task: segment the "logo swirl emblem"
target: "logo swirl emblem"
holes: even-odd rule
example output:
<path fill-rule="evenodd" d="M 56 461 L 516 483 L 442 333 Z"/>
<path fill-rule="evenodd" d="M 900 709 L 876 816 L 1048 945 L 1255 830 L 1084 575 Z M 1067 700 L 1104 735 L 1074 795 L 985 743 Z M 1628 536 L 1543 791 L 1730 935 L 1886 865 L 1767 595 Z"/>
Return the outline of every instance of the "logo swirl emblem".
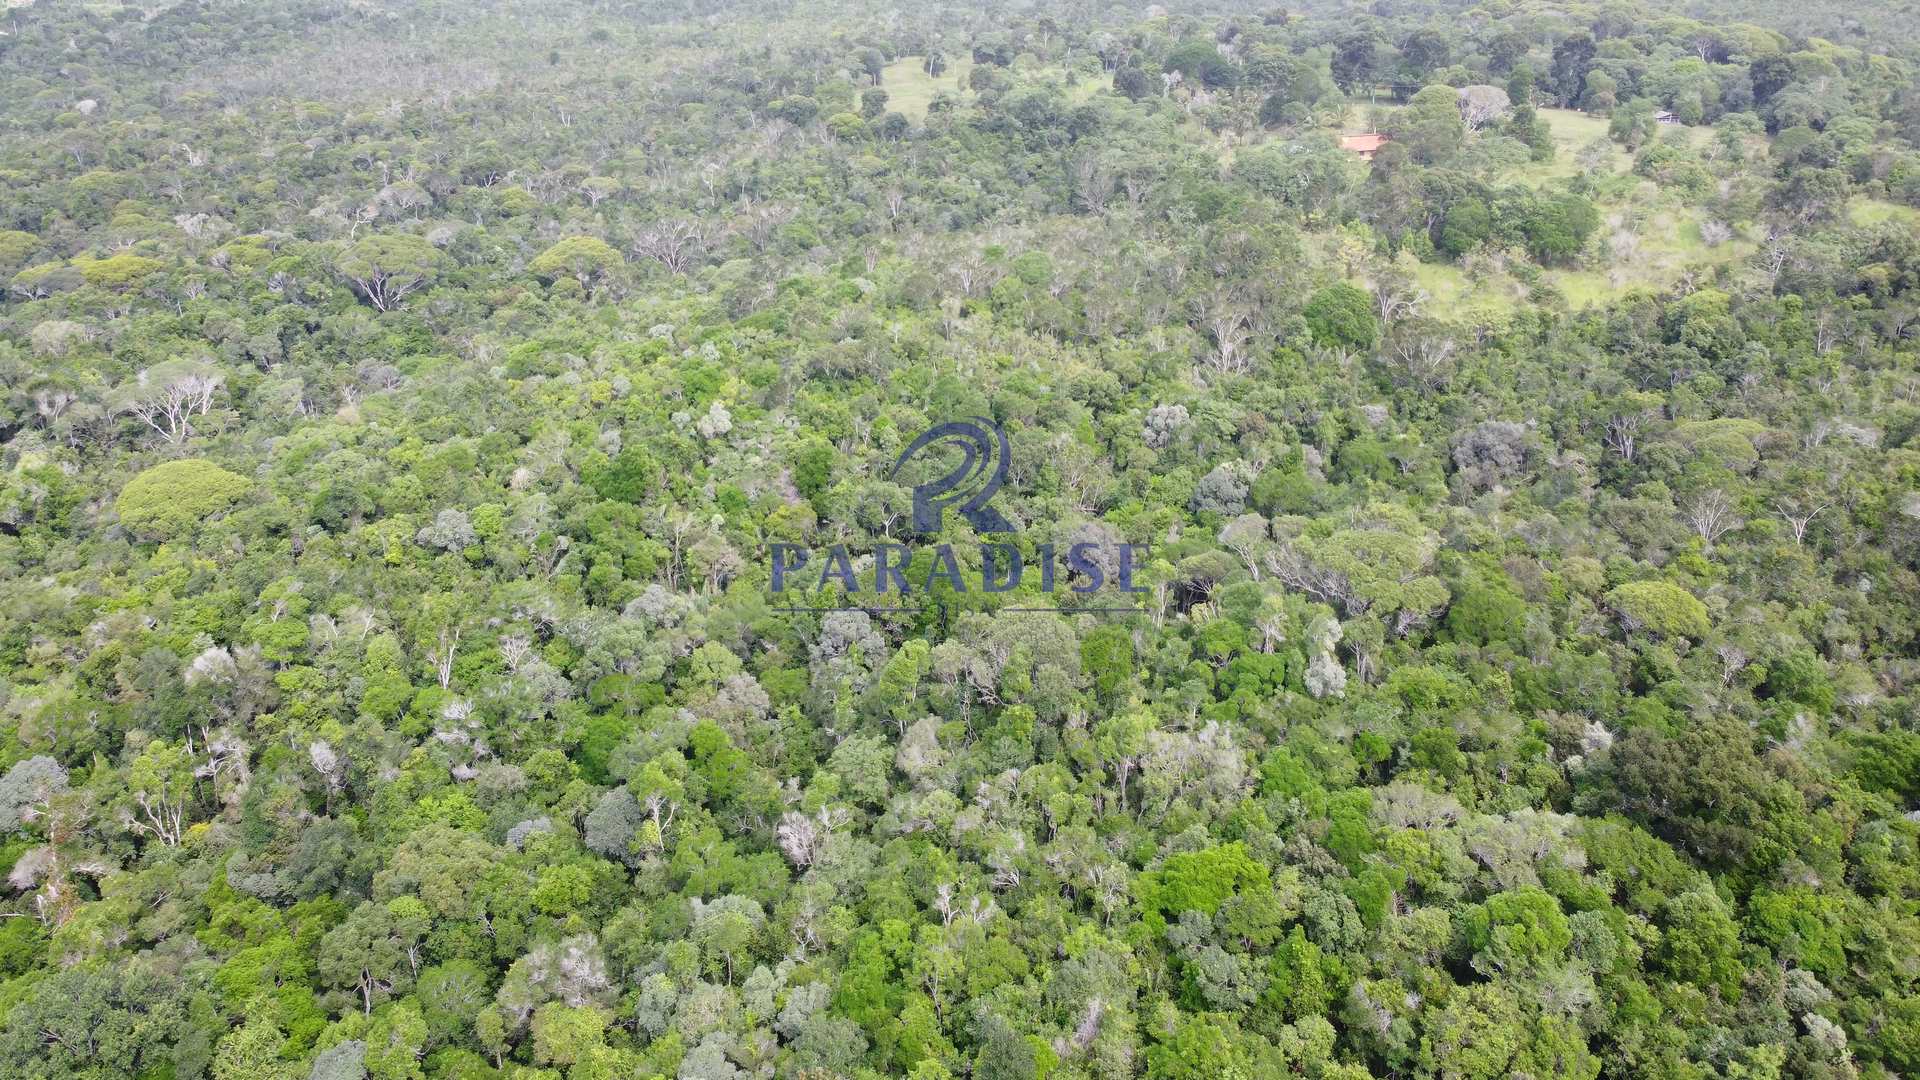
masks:
<path fill-rule="evenodd" d="M 888 477 L 895 477 L 909 460 L 936 443 L 948 442 L 959 447 L 964 455 L 959 465 L 944 476 L 913 488 L 913 526 L 917 532 L 929 534 L 940 531 L 944 511 L 951 506 L 980 533 L 1015 531 L 1012 525 L 987 502 L 1005 481 L 1008 467 L 1009 443 L 1003 430 L 994 422 L 977 416 L 967 420 L 944 423 L 925 431 L 900 455 Z"/>

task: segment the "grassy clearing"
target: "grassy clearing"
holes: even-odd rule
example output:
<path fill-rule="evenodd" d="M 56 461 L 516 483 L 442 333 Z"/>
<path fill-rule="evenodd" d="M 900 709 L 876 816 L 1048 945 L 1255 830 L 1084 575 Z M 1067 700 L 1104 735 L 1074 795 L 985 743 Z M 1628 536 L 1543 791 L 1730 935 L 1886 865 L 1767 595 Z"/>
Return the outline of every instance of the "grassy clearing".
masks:
<path fill-rule="evenodd" d="M 1611 256 L 1605 269 L 1549 272 L 1548 278 L 1574 307 L 1584 307 L 1636 288 L 1665 289 L 1689 269 L 1703 269 L 1736 262 L 1751 256 L 1758 247 L 1752 238 L 1740 235 L 1710 247 L 1702 236 L 1700 215 L 1689 207 L 1658 211 L 1638 222 L 1610 222 L 1602 240 Z"/>
<path fill-rule="evenodd" d="M 1609 120 L 1571 110 L 1539 109 L 1556 140 L 1555 160 L 1516 171 L 1506 179 L 1538 186 L 1584 174 L 1598 177 L 1595 193 L 1604 215 L 1600 241 L 1607 253 L 1607 265 L 1599 268 L 1549 270 L 1544 277 L 1574 309 L 1604 302 L 1632 288 L 1665 288 L 1690 268 L 1717 265 L 1744 259 L 1756 249 L 1752 240 L 1741 237 L 1710 247 L 1702 237 L 1700 212 L 1677 204 L 1654 185 L 1631 174 L 1632 156 L 1616 144 L 1608 143 L 1604 155 L 1587 151 L 1595 142 L 1608 138 Z M 1680 129 L 1696 146 L 1713 136 L 1709 128 Z"/>
<path fill-rule="evenodd" d="M 930 104 L 936 94 L 943 92 L 964 100 L 973 98 L 967 84 L 973 65 L 970 58 L 951 59 L 947 70 L 937 78 L 928 76 L 924 69 L 924 57 L 914 56 L 899 59 L 885 67 L 881 86 L 889 95 L 887 109 L 900 112 L 916 123 L 924 122 Z M 1098 77 L 1082 72 L 1072 74 L 1060 66 L 1016 66 L 1012 70 L 1013 77 L 1023 84 L 1038 83 L 1054 86 L 1066 101 L 1073 104 L 1083 103 L 1111 86 L 1110 77 Z"/>
<path fill-rule="evenodd" d="M 1536 112 L 1548 125 L 1556 142 L 1556 155 L 1552 161 L 1523 166 L 1502 174 L 1501 179 L 1537 187 L 1597 170 L 1582 156 L 1582 151 L 1596 140 L 1607 140 L 1610 120 L 1567 109 L 1541 108 Z M 1378 130 L 1390 124 L 1393 113 L 1405 107 L 1401 104 L 1356 102 L 1348 104 L 1340 117 L 1340 132 L 1351 133 Z M 1631 166 L 1631 156 L 1616 145 L 1610 143 L 1606 156 L 1598 163 L 1601 170 L 1613 173 L 1623 172 Z"/>
<path fill-rule="evenodd" d="M 1058 69 L 1050 69 L 1057 73 L 1057 82 L 1061 85 L 1068 100 L 1075 104 L 1084 103 L 1105 90 L 1111 90 L 1111 77 L 1089 77 L 1081 74 L 1070 85 L 1066 80 L 1066 73 Z"/>
<path fill-rule="evenodd" d="M 1511 313 L 1526 296 L 1525 286 L 1505 275 L 1477 280 L 1471 278 L 1457 265 L 1441 263 L 1417 263 L 1411 269 L 1414 280 L 1428 295 L 1425 311 L 1445 320 L 1476 323 L 1497 321 Z"/>
<path fill-rule="evenodd" d="M 1557 147 L 1554 161 L 1524 168 L 1509 175 L 1509 179 L 1536 185 L 1602 171 L 1618 174 L 1631 170 L 1633 158 L 1624 148 L 1609 140 L 1610 119 L 1565 109 L 1541 108 L 1536 112 L 1548 125 Z M 1714 138 L 1714 129 L 1704 126 L 1661 126 L 1657 137 L 1668 138 L 1678 132 L 1697 150 L 1706 147 Z M 1597 141 L 1606 141 L 1606 155 L 1597 159 L 1583 152 Z"/>
<path fill-rule="evenodd" d="M 1631 156 L 1617 144 L 1609 143 L 1606 152 L 1596 160 L 1584 151 L 1597 140 L 1607 140 L 1609 120 L 1572 110 L 1540 107 L 1536 114 L 1546 122 L 1555 142 L 1555 156 L 1550 161 L 1525 165 L 1502 175 L 1505 180 L 1540 187 L 1579 175 L 1600 172 L 1617 174 L 1631 167 Z"/>
<path fill-rule="evenodd" d="M 1606 254 L 1606 265 L 1600 268 L 1551 270 L 1545 279 L 1562 293 L 1571 307 L 1584 308 L 1637 288 L 1664 289 L 1690 269 L 1707 268 L 1748 258 L 1757 248 L 1753 239 L 1742 235 L 1710 247 L 1702 235 L 1700 214 L 1688 207 L 1664 207 L 1650 211 L 1639 210 L 1657 197 L 1655 192 L 1643 189 L 1644 199 L 1608 212 L 1598 240 Z"/>
<path fill-rule="evenodd" d="M 1889 222 L 1906 225 L 1910 228 L 1920 228 L 1920 209 L 1871 198 L 1856 198 L 1848 205 L 1848 218 L 1855 226 L 1868 227 Z"/>
<path fill-rule="evenodd" d="M 1606 118 L 1570 109 L 1543 107 L 1536 109 L 1536 113 L 1548 123 L 1557 141 L 1578 147 L 1596 139 L 1608 138 L 1610 121 Z"/>
<path fill-rule="evenodd" d="M 1702 235 L 1698 213 L 1686 207 L 1664 207 L 1646 212 L 1633 206 L 1613 208 L 1604 219 L 1599 241 L 1603 266 L 1547 269 L 1540 277 L 1575 310 L 1602 304 L 1635 289 L 1665 290 L 1686 271 L 1748 258 L 1758 247 L 1751 237 L 1739 236 L 1715 246 L 1708 246 Z M 1458 263 L 1418 263 L 1404 257 L 1400 265 L 1428 295 L 1425 311 L 1444 320 L 1471 323 L 1496 322 L 1527 301 L 1529 289 L 1520 279 L 1487 262 L 1472 276 Z"/>
<path fill-rule="evenodd" d="M 924 57 L 915 56 L 902 58 L 888 65 L 883 72 L 881 87 L 888 93 L 887 109 L 901 113 L 914 123 L 923 123 L 930 104 L 936 94 L 943 91 L 960 98 L 969 96 L 966 86 L 972 63 L 971 58 L 953 58 L 944 72 L 938 78 L 928 76 L 924 69 Z"/>
<path fill-rule="evenodd" d="M 1392 114 L 1402 109 L 1403 105 L 1389 102 L 1379 103 L 1354 102 L 1349 104 L 1342 115 L 1340 129 L 1344 133 L 1359 133 L 1379 130 L 1387 125 Z"/>
<path fill-rule="evenodd" d="M 1337 115 L 1329 114 L 1321 119 L 1321 123 L 1334 126 L 1329 134 L 1353 134 L 1378 130 L 1386 125 L 1391 114 L 1405 106 L 1389 103 L 1373 105 L 1363 102 L 1347 104 Z M 1304 131 L 1269 130 L 1257 127 L 1243 136 L 1228 135 L 1221 140 L 1218 156 L 1223 165 L 1230 165 L 1237 154 L 1247 152 L 1269 144 L 1297 138 Z"/>
<path fill-rule="evenodd" d="M 1502 173 L 1495 182 L 1545 187 L 1585 175 L 1594 181 L 1590 193 L 1602 212 L 1596 266 L 1543 270 L 1540 279 L 1576 310 L 1602 304 L 1634 289 L 1665 289 L 1690 270 L 1731 263 L 1751 256 L 1757 246 L 1751 237 L 1740 236 L 1711 247 L 1704 241 L 1701 212 L 1632 172 L 1633 155 L 1608 139 L 1610 119 L 1567 109 L 1542 108 L 1537 111 L 1553 135 L 1557 154 L 1550 162 L 1525 165 Z M 1483 262 L 1472 276 L 1458 264 L 1403 261 L 1401 266 L 1428 295 L 1426 310 L 1437 317 L 1471 323 L 1500 320 L 1528 300 L 1528 285 L 1494 264 Z M 1340 117 L 1342 132 L 1369 131 L 1385 124 L 1397 105 L 1350 104 Z M 1920 211 L 1874 200 L 1857 200 L 1850 210 L 1855 222 L 1905 220 L 1920 225 Z M 1712 128 L 1667 128 L 1662 133 L 1679 132 L 1698 146 L 1713 138 Z M 1243 150 L 1270 140 L 1256 137 L 1236 149 Z M 1223 147 L 1222 161 L 1230 161 L 1234 146 Z"/>

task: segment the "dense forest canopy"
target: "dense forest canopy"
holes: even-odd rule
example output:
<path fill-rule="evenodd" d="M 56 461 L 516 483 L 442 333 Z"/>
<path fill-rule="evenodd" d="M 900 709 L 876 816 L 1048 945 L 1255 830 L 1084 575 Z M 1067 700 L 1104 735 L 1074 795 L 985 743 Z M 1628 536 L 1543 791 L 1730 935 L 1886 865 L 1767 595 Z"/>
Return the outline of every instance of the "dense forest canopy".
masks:
<path fill-rule="evenodd" d="M 1426 2 L 1154 5 L 285 0 L 138 5 L 14 0 L 0 19 L 0 1076 L 235 1080 L 736 1078 L 1889 1079 L 1920 1072 L 1920 59 L 1914 4 Z M 970 417 L 1008 436 L 997 532 L 955 512 L 923 530 L 897 462 L 923 430 Z M 1134 594 L 952 588 L 929 570 L 941 543 L 979 580 L 981 543 L 1128 554 Z M 774 593 L 773 546 L 844 547 L 868 576 L 876 544 L 901 543 L 918 590 L 880 605 L 816 578 Z"/>

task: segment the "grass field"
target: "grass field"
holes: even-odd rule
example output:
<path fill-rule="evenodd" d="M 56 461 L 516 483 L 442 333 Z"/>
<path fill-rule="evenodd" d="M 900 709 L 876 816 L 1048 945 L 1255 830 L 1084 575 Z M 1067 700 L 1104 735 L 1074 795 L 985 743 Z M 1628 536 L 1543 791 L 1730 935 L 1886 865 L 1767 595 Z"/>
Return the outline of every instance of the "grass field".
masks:
<path fill-rule="evenodd" d="M 1506 173 L 1501 179 L 1538 186 L 1589 171 L 1580 152 L 1596 140 L 1606 140 L 1608 133 L 1609 119 L 1567 109 L 1541 108 L 1536 111 L 1547 122 L 1556 142 L 1556 156 L 1549 162 L 1524 166 Z M 1393 112 L 1405 107 L 1397 104 L 1356 102 L 1348 105 L 1340 121 L 1340 130 L 1345 133 L 1376 130 L 1387 125 Z M 1611 172 L 1622 172 L 1630 166 L 1632 157 L 1616 145 L 1611 145 L 1604 163 Z"/>
<path fill-rule="evenodd" d="M 882 87 L 889 95 L 887 109 L 900 112 L 915 123 L 924 122 L 930 104 L 937 93 L 945 92 L 962 99 L 972 98 L 966 84 L 973 65 L 970 58 L 955 58 L 938 78 L 928 76 L 924 70 L 924 57 L 914 56 L 899 59 L 884 68 Z M 1012 71 L 1015 78 L 1024 82 L 1038 81 L 1051 83 L 1059 87 L 1063 96 L 1072 104 L 1082 103 L 1110 85 L 1110 78 L 1082 76 L 1068 86 L 1066 71 L 1057 66 L 1017 67 Z"/>
<path fill-rule="evenodd" d="M 1703 241 L 1699 213 L 1678 204 L 1651 184 L 1631 174 L 1632 156 L 1608 140 L 1609 119 L 1567 109 L 1538 109 L 1557 143 L 1554 160 L 1513 169 L 1499 179 L 1539 187 L 1592 173 L 1598 181 L 1594 193 L 1603 214 L 1600 242 L 1609 246 L 1609 265 L 1592 268 L 1554 268 L 1541 277 L 1576 308 L 1592 306 L 1633 288 L 1665 288 L 1690 267 L 1730 262 L 1751 254 L 1755 244 L 1741 236 L 1711 248 Z M 1413 263 L 1406 268 L 1428 294 L 1428 310 L 1439 317 L 1473 322 L 1502 317 L 1527 299 L 1528 287 L 1511 275 L 1496 271 L 1474 278 L 1450 263 Z M 934 96 L 942 91 L 966 99 L 971 60 L 958 59 L 937 79 L 926 75 L 921 57 L 904 57 L 885 68 L 882 86 L 889 94 L 888 106 L 920 124 Z M 1085 101 L 1108 85 L 1101 79 L 1084 77 L 1067 87 L 1064 72 L 1054 67 L 1015 71 L 1020 80 L 1054 82 L 1072 102 Z M 1400 105 L 1358 103 L 1347 106 L 1340 129 L 1348 133 L 1380 127 Z M 1857 223 L 1904 219 L 1920 225 L 1920 211 L 1874 200 L 1856 200 L 1849 212 Z M 1279 136 L 1261 131 L 1242 145 L 1221 145 L 1221 161 L 1229 164 L 1234 154 Z M 1696 143 L 1712 137 L 1711 128 L 1683 128 Z M 1598 153 L 1589 151 L 1597 142 L 1605 145 Z"/>
<path fill-rule="evenodd" d="M 1374 104 L 1355 102 L 1347 106 L 1341 120 L 1340 130 L 1344 133 L 1366 132 L 1385 126 L 1387 118 L 1405 106 L 1391 103 L 1380 103 Z"/>
<path fill-rule="evenodd" d="M 1068 99 L 1076 104 L 1083 103 L 1101 92 L 1111 88 L 1111 77 L 1095 77 L 1091 78 L 1082 76 L 1075 83 L 1064 88 Z M 1064 79 L 1064 73 L 1060 73 L 1060 78 Z"/>
<path fill-rule="evenodd" d="M 1541 107 L 1536 113 L 1547 123 L 1556 144 L 1556 156 L 1551 162 L 1528 166 L 1511 174 L 1508 178 L 1521 182 L 1539 184 L 1568 178 L 1591 170 L 1583 152 L 1597 141 L 1607 142 L 1608 150 L 1601 162 L 1610 173 L 1622 173 L 1631 168 L 1632 155 L 1609 139 L 1610 119 L 1573 110 Z M 1713 129 L 1706 127 L 1670 127 L 1659 128 L 1660 137 L 1666 138 L 1676 131 L 1684 134 L 1696 148 L 1713 139 Z"/>
<path fill-rule="evenodd" d="M 1508 173 L 1504 179 L 1537 187 L 1592 171 L 1583 151 L 1597 140 L 1607 140 L 1609 124 L 1607 119 L 1567 109 L 1541 108 L 1536 112 L 1547 124 L 1554 138 L 1556 153 L 1551 161 L 1525 165 Z M 1630 167 L 1631 159 L 1623 148 L 1609 142 L 1607 153 L 1600 163 L 1608 173 L 1618 173 Z"/>
<path fill-rule="evenodd" d="M 1869 198 L 1857 198 L 1848 205 L 1848 217 L 1853 224 L 1864 227 L 1890 222 L 1900 223 L 1912 228 L 1920 228 L 1920 209 Z"/>
<path fill-rule="evenodd" d="M 1509 313 L 1525 298 L 1526 288 L 1518 282 L 1503 276 L 1497 279 L 1474 281 L 1456 265 L 1444 263 L 1420 263 L 1413 267 L 1412 274 L 1419 287 L 1427 292 L 1426 312 L 1444 319 L 1472 323 L 1490 321 Z"/>
<path fill-rule="evenodd" d="M 1598 242 L 1604 247 L 1604 266 L 1547 268 L 1541 275 L 1541 283 L 1552 287 L 1574 310 L 1602 303 L 1632 289 L 1665 289 L 1690 268 L 1708 267 L 1749 257 L 1757 247 L 1751 237 L 1737 236 L 1716 246 L 1708 246 L 1702 235 L 1698 213 L 1687 207 L 1658 204 L 1658 194 L 1644 183 L 1631 199 L 1605 206 Z M 1495 271 L 1471 278 L 1460 265 L 1449 263 L 1414 263 L 1403 261 L 1402 266 L 1427 294 L 1426 312 L 1442 319 L 1472 323 L 1499 319 L 1527 300 L 1528 287 L 1511 274 Z"/>
<path fill-rule="evenodd" d="M 1690 268 L 1727 264 L 1752 255 L 1756 245 L 1742 235 L 1711 247 L 1703 240 L 1701 213 L 1631 172 L 1632 155 L 1608 139 L 1609 119 L 1568 109 L 1544 108 L 1537 110 L 1555 138 L 1556 150 L 1553 160 L 1506 171 L 1496 181 L 1543 187 L 1586 175 L 1596 181 L 1590 190 L 1603 216 L 1596 243 L 1602 244 L 1601 266 L 1545 269 L 1539 278 L 1577 309 L 1604 302 L 1632 288 L 1666 289 Z M 1402 263 L 1428 296 L 1426 310 L 1441 318 L 1470 322 L 1497 319 L 1527 300 L 1529 288 L 1513 275 L 1493 268 L 1472 277 L 1455 263 Z M 1872 200 L 1859 200 L 1849 209 L 1855 221 L 1910 220 L 1920 225 L 1920 211 Z M 1397 106 L 1351 104 L 1342 117 L 1341 130 L 1352 133 L 1379 127 Z M 1711 128 L 1662 129 L 1664 135 L 1678 129 L 1698 145 L 1713 137 Z"/>
<path fill-rule="evenodd" d="M 1597 141 L 1608 139 L 1609 120 L 1572 110 L 1545 108 L 1537 110 L 1552 131 L 1556 145 L 1555 159 L 1511 173 L 1508 179 L 1537 186 L 1595 171 L 1608 174 L 1596 190 L 1604 220 L 1599 236 L 1612 253 L 1611 264 L 1603 268 L 1548 270 L 1543 279 L 1556 288 L 1572 307 L 1579 308 L 1602 302 L 1628 289 L 1666 287 L 1690 267 L 1727 263 L 1752 254 L 1753 242 L 1740 236 L 1713 247 L 1705 243 L 1699 212 L 1666 199 L 1657 187 L 1630 174 L 1632 158 L 1622 147 L 1610 143 L 1595 169 L 1596 156 L 1585 151 Z M 1683 128 L 1696 145 L 1712 137 L 1711 128 Z"/>
<path fill-rule="evenodd" d="M 924 57 L 904 57 L 888 65 L 883 71 L 881 87 L 888 93 L 887 109 L 901 113 L 914 123 L 923 123 L 932 100 L 938 92 L 944 91 L 957 97 L 967 97 L 967 78 L 972 66 L 971 58 L 958 57 L 951 60 L 945 72 L 937 78 L 928 76 L 924 69 Z"/>
<path fill-rule="evenodd" d="M 1602 269 L 1550 270 L 1545 277 L 1574 308 L 1586 307 L 1635 288 L 1665 289 L 1691 267 L 1709 267 L 1748 257 L 1755 249 L 1755 243 L 1744 237 L 1737 237 L 1710 248 L 1703 239 L 1697 214 L 1688 208 L 1662 210 L 1637 223 L 1622 223 L 1622 227 L 1603 234 L 1603 242 L 1611 243 L 1615 233 L 1624 233 L 1626 250 L 1615 252 L 1611 264 Z"/>

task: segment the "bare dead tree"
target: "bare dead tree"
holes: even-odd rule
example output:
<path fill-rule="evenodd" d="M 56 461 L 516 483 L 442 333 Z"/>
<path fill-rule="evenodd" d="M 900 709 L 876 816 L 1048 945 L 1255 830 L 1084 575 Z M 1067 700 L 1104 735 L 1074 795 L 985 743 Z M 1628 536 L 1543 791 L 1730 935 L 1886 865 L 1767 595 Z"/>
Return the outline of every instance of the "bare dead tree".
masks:
<path fill-rule="evenodd" d="M 1401 319 L 1417 316 L 1422 306 L 1429 298 L 1428 292 L 1400 274 L 1382 274 L 1372 285 L 1375 309 L 1382 322 L 1390 326 Z"/>
<path fill-rule="evenodd" d="M 1402 381 L 1426 391 L 1433 391 L 1445 386 L 1451 379 L 1459 341 L 1442 328 L 1416 325 L 1405 325 L 1389 336 L 1382 354 Z"/>
<path fill-rule="evenodd" d="M 704 249 L 707 231 L 701 222 L 688 218 L 662 219 L 641 231 L 634 241 L 634 250 L 637 255 L 658 262 L 671 273 L 680 274 L 690 269 Z"/>
<path fill-rule="evenodd" d="M 1692 499 L 1682 511 L 1685 519 L 1710 550 L 1720 536 L 1744 524 L 1737 514 L 1733 502 L 1721 488 L 1712 488 L 1701 492 Z"/>
<path fill-rule="evenodd" d="M 1722 677 L 1723 685 L 1730 685 L 1736 676 L 1749 664 L 1751 659 L 1744 649 L 1732 644 L 1722 644 L 1716 648 L 1716 654 L 1722 665 Z"/>
<path fill-rule="evenodd" d="M 1844 339 L 1850 336 L 1851 326 L 1830 307 L 1822 307 L 1816 314 L 1813 322 L 1816 355 L 1826 356 Z"/>
<path fill-rule="evenodd" d="M 1282 543 L 1265 551 L 1264 558 L 1267 569 L 1274 578 L 1290 588 L 1305 593 L 1313 599 L 1337 606 L 1347 615 L 1363 614 L 1371 602 L 1358 595 L 1349 578 L 1344 574 L 1318 566 L 1289 543 Z"/>
<path fill-rule="evenodd" d="M 581 180 L 577 190 L 588 200 L 590 207 L 596 207 L 604 200 L 618 194 L 620 187 L 618 181 L 608 177 L 590 176 Z"/>
<path fill-rule="evenodd" d="M 1207 357 L 1208 366 L 1223 374 L 1237 374 L 1246 371 L 1250 364 L 1247 346 L 1252 336 L 1252 314 L 1247 304 L 1230 289 L 1220 288 L 1193 298 L 1194 323 L 1211 341 L 1212 347 Z"/>
<path fill-rule="evenodd" d="M 41 419 L 43 427 L 51 428 L 69 408 L 81 399 L 78 393 L 66 387 L 56 386 L 44 386 L 33 389 L 32 396 L 36 415 Z"/>
<path fill-rule="evenodd" d="M 216 394 L 224 382 L 223 376 L 211 366 L 189 361 L 170 361 L 142 372 L 117 394 L 119 411 L 136 416 L 171 445 L 180 445 L 193 435 L 193 418 L 208 414 Z"/>
<path fill-rule="evenodd" d="M 1468 132 L 1476 132 L 1490 123 L 1505 116 L 1510 111 L 1512 103 L 1506 91 L 1500 87 L 1484 84 L 1476 84 L 1460 88 L 1457 103 L 1462 120 Z"/>
<path fill-rule="evenodd" d="M 772 203 L 743 204 L 743 212 L 736 217 L 738 231 L 757 252 L 763 253 L 769 249 L 780 228 L 790 221 L 794 214 L 794 208 L 788 205 Z"/>
<path fill-rule="evenodd" d="M 138 790 L 133 797 L 140 811 L 140 816 L 128 815 L 123 822 L 136 833 L 153 837 L 168 848 L 180 845 L 185 829 L 186 804 L 184 796 L 172 793 L 157 794 Z"/>
<path fill-rule="evenodd" d="M 981 251 L 970 251 L 953 262 L 953 273 L 961 294 L 968 297 L 986 293 L 1004 277 L 1005 272 L 1002 266 L 989 262 Z"/>
<path fill-rule="evenodd" d="M 1638 437 L 1648 418 L 1645 410 L 1632 410 L 1612 414 L 1606 422 L 1603 437 L 1603 443 L 1625 461 L 1632 462 L 1636 456 Z"/>
<path fill-rule="evenodd" d="M 1759 257 L 1760 265 L 1766 273 L 1770 290 L 1776 288 L 1780 277 L 1791 256 L 1790 250 L 1784 238 L 1776 234 L 1768 237 Z"/>
<path fill-rule="evenodd" d="M 449 688 L 462 630 L 458 625 L 448 625 L 441 628 L 438 634 L 436 645 L 429 651 L 429 658 L 434 666 L 438 685 L 444 690 Z"/>
<path fill-rule="evenodd" d="M 1787 496 L 1775 500 L 1772 505 L 1775 513 L 1787 525 L 1796 545 L 1802 545 L 1813 520 L 1832 505 L 1824 501 L 1811 506 L 1800 496 Z"/>
<path fill-rule="evenodd" d="M 1072 179 L 1075 202 L 1088 212 L 1096 215 L 1104 213 L 1117 188 L 1117 179 L 1097 154 L 1089 152 L 1081 155 L 1074 160 L 1072 168 Z"/>

